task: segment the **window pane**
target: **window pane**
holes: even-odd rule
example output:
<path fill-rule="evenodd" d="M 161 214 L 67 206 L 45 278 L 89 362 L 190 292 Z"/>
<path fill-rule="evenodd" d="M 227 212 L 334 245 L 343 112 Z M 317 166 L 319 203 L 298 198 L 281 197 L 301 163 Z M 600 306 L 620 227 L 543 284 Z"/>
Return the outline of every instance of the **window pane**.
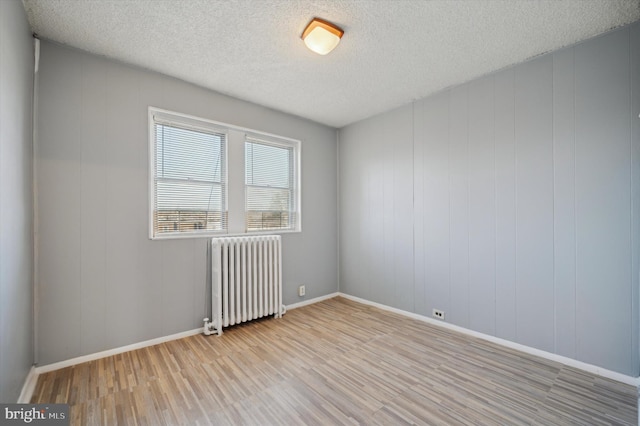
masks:
<path fill-rule="evenodd" d="M 291 148 L 284 148 L 248 142 L 245 145 L 246 169 L 245 167 L 246 179 L 246 184 L 274 187 L 289 188 L 291 179 L 290 172 L 290 166 Z"/>
<path fill-rule="evenodd" d="M 225 200 L 225 152 L 226 134 L 196 130 L 156 122 L 154 126 L 155 130 L 155 163 L 154 190 L 155 202 L 153 216 L 154 234 L 191 232 L 218 231 L 226 229 L 227 218 Z"/>
<path fill-rule="evenodd" d="M 157 176 L 163 178 L 188 179 L 221 182 L 222 147 L 224 142 L 225 134 L 210 134 L 160 124 L 156 124 L 156 152 Z"/>
<path fill-rule="evenodd" d="M 165 209 L 177 210 L 222 210 L 222 186 L 218 183 L 164 180 L 158 179 L 156 182 L 156 205 L 159 211 Z"/>
<path fill-rule="evenodd" d="M 246 225 L 247 231 L 254 231 L 274 229 L 295 229 L 297 217 L 296 210 L 296 198 L 294 159 L 295 152 L 293 147 L 274 145 L 259 141 L 248 139 L 245 144 L 245 193 Z"/>
<path fill-rule="evenodd" d="M 290 209 L 291 199 L 291 191 L 287 189 L 254 187 L 255 186 L 246 186 L 247 196 L 247 200 L 246 204 L 247 210 L 281 211 L 287 211 Z"/>

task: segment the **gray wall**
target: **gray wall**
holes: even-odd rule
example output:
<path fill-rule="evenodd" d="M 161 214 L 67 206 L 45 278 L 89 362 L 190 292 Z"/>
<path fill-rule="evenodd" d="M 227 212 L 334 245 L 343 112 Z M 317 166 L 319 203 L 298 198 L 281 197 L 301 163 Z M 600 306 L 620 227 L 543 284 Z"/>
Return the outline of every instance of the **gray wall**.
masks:
<path fill-rule="evenodd" d="M 33 244 L 32 139 L 33 40 L 22 3 L 18 0 L 0 1 L 0 402 L 16 402 L 33 360 L 33 313 L 32 306 L 33 284 Z"/>
<path fill-rule="evenodd" d="M 390 112 L 339 130 L 341 292 L 431 317 L 433 307 L 446 311 L 446 322 L 638 377 L 640 194 L 640 24 L 628 27 L 451 89 Z"/>
<path fill-rule="evenodd" d="M 39 86 L 38 138 L 36 150 L 38 237 L 38 271 L 41 305 L 39 315 L 39 364 L 46 364 L 200 327 L 205 314 L 206 256 L 207 239 L 148 240 L 148 163 L 147 106 L 153 106 L 302 140 L 302 233 L 283 234 L 283 254 L 284 304 L 298 302 L 297 285 L 306 284 L 306 299 L 337 292 L 337 196 L 336 133 L 334 129 L 205 90 L 178 80 L 46 42 L 42 46 Z"/>

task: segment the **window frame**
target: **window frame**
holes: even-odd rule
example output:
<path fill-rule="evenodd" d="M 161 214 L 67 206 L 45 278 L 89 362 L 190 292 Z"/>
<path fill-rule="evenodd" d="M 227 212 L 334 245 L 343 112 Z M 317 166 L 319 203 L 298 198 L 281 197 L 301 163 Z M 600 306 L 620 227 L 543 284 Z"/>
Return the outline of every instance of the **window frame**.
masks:
<path fill-rule="evenodd" d="M 243 236 L 294 233 L 302 232 L 302 179 L 301 164 L 302 160 L 301 141 L 299 140 L 256 130 L 155 107 L 148 106 L 148 207 L 149 240 L 163 240 L 193 238 L 207 238 L 227 236 Z M 154 236 L 154 224 L 153 219 L 155 203 L 155 193 L 154 189 L 156 144 L 155 137 L 155 121 L 154 116 L 158 116 L 163 123 L 173 123 L 177 126 L 191 128 L 195 130 L 199 128 L 207 132 L 215 131 L 226 135 L 225 148 L 225 162 L 226 186 L 224 203 L 227 211 L 227 229 L 218 231 L 196 230 L 189 232 L 161 233 Z M 274 145 L 293 148 L 294 166 L 294 173 L 295 209 L 297 218 L 294 229 L 271 229 L 247 232 L 246 216 L 245 145 L 246 139 L 255 139 Z M 241 168 L 242 173 L 231 168 Z"/>
<path fill-rule="evenodd" d="M 149 203 L 148 208 L 149 238 L 154 240 L 205 237 L 210 238 L 214 236 L 226 235 L 228 227 L 228 193 L 229 189 L 228 174 L 228 167 L 229 163 L 228 154 L 229 134 L 225 126 L 213 121 L 152 107 L 148 107 L 149 145 L 149 174 L 148 191 Z M 225 208 L 221 214 L 227 214 L 226 229 L 216 230 L 195 230 L 187 232 L 165 232 L 156 234 L 154 227 L 154 209 L 156 205 L 155 183 L 156 177 L 156 138 L 155 125 L 159 123 L 193 131 L 201 131 L 205 133 L 216 133 L 225 134 L 223 174 L 221 178 L 223 185 L 223 193 L 222 204 Z"/>
<path fill-rule="evenodd" d="M 293 163 L 292 167 L 293 171 L 293 190 L 294 195 L 293 210 L 296 214 L 296 218 L 294 226 L 290 228 L 278 228 L 248 231 L 246 221 L 246 216 L 248 211 L 246 203 L 246 193 L 248 185 L 244 181 L 245 201 L 245 207 L 244 211 L 245 217 L 245 234 L 252 235 L 289 233 L 302 232 L 302 227 L 301 225 L 302 221 L 301 200 L 302 196 L 301 183 L 301 141 L 252 131 L 246 133 L 244 140 L 245 146 L 247 141 L 253 141 L 267 145 L 289 149 L 292 149 L 293 155 Z M 246 171 L 246 163 L 245 165 L 245 173 Z"/>

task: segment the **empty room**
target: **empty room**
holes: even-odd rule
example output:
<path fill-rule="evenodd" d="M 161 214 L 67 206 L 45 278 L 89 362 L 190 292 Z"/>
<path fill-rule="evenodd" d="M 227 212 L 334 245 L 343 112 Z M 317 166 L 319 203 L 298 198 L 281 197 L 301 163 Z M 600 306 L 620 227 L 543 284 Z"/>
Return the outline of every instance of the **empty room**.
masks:
<path fill-rule="evenodd" d="M 291 424 L 442 425 L 637 425 L 640 381 L 640 0 L 0 0 L 0 424 L 287 425 Z"/>

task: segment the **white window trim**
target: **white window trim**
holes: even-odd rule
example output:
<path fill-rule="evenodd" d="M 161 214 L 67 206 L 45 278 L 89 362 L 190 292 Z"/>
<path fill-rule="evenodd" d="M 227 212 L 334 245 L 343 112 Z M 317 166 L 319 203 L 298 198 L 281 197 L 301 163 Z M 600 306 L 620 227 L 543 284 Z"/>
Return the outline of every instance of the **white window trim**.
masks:
<path fill-rule="evenodd" d="M 148 111 L 148 202 L 148 214 L 149 236 L 150 240 L 160 240 L 194 238 L 208 238 L 226 236 L 241 236 L 297 233 L 302 232 L 302 174 L 301 170 L 302 152 L 302 144 L 300 140 L 221 122 L 172 111 L 155 107 L 149 106 Z M 195 129 L 200 128 L 208 131 L 215 130 L 227 135 L 226 147 L 227 151 L 226 156 L 227 186 L 225 203 L 227 207 L 227 230 L 183 233 L 167 233 L 154 235 L 153 222 L 153 208 L 155 204 L 154 183 L 155 163 L 154 115 L 166 124 L 187 125 Z M 296 208 L 297 220 L 295 229 L 276 229 L 246 232 L 245 225 L 245 211 L 244 146 L 246 137 L 262 140 L 271 144 L 286 147 L 293 146 L 296 153 L 295 158 L 295 179 L 297 187 Z M 232 164 L 233 172 L 229 169 Z"/>

